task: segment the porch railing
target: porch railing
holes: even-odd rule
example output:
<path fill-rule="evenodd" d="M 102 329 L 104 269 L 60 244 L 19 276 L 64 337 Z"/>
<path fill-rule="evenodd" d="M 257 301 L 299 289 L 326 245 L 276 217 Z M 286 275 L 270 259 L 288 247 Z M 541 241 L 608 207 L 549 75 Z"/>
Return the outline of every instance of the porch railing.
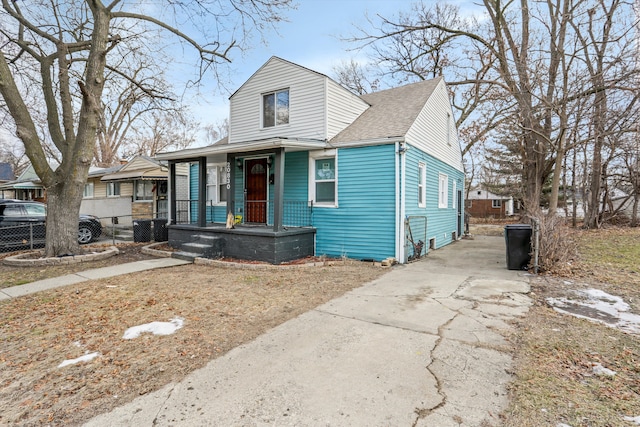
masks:
<path fill-rule="evenodd" d="M 240 200 L 231 202 L 235 223 L 246 224 L 264 224 L 272 227 L 274 219 L 274 202 L 265 200 Z M 305 227 L 312 226 L 313 203 L 309 201 L 290 201 L 284 200 L 283 205 L 282 219 L 284 227 Z M 199 203 L 197 199 L 176 200 L 176 224 L 198 224 Z M 227 205 L 215 204 L 211 201 L 206 201 L 206 223 L 225 224 L 227 219 Z"/>

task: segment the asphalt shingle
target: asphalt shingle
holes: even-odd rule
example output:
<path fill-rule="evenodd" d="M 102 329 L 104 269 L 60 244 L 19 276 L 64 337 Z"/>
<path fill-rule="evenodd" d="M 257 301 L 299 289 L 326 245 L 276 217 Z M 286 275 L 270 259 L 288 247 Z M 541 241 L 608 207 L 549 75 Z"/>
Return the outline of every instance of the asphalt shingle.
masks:
<path fill-rule="evenodd" d="M 360 97 L 371 106 L 350 125 L 333 138 L 330 143 L 338 145 L 342 142 L 360 141 L 381 138 L 404 136 L 407 132 L 442 78 L 437 78 L 364 95 Z"/>

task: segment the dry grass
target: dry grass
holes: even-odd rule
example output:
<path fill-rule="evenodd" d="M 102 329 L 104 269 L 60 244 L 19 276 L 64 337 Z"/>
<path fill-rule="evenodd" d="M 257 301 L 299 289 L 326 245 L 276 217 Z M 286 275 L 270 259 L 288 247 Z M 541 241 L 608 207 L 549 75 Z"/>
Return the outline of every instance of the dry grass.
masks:
<path fill-rule="evenodd" d="M 54 265 L 43 267 L 13 267 L 0 264 L 0 289 L 29 283 L 39 280 L 70 274 L 89 269 L 105 267 L 128 262 L 150 259 L 155 257 L 141 253 L 141 247 L 148 243 L 127 243 L 117 245 L 120 252 L 118 255 L 107 259 L 85 263 L 81 263 L 66 265 Z M 4 258 L 21 252 L 13 252 L 11 253 L 0 253 L 0 261 Z M 92 246 L 103 247 L 112 245 L 90 245 Z"/>
<path fill-rule="evenodd" d="M 631 426 L 624 418 L 640 416 L 640 337 L 623 333 L 615 329 L 557 313 L 547 306 L 545 299 L 549 296 L 563 296 L 576 289 L 594 287 L 622 297 L 630 303 L 635 313 L 640 313 L 640 276 L 637 270 L 640 257 L 640 229 L 606 229 L 602 230 L 573 232 L 579 248 L 580 259 L 571 263 L 571 268 L 564 270 L 564 277 L 539 277 L 532 285 L 532 296 L 536 302 L 521 325 L 515 338 L 518 343 L 516 354 L 516 379 L 511 388 L 512 403 L 505 415 L 505 426 L 524 427 L 553 426 L 564 423 L 573 427 L 588 426 Z M 618 373 L 612 378 L 592 375 L 592 367 L 596 362 Z"/>
<path fill-rule="evenodd" d="M 0 342 L 0 425 L 78 425 L 95 415 L 109 410 L 173 381 L 179 381 L 191 372 L 238 345 L 253 339 L 267 330 L 381 275 L 385 270 L 366 264 L 347 261 L 339 265 L 276 271 L 248 271 L 189 265 L 89 282 L 23 297 L 0 303 Z M 168 321 L 177 316 L 184 319 L 184 327 L 170 336 L 143 335 L 135 340 L 122 340 L 123 333 L 129 327 L 155 321 Z M 57 368 L 63 360 L 79 357 L 86 352 L 99 352 L 101 356 L 91 362 Z"/>

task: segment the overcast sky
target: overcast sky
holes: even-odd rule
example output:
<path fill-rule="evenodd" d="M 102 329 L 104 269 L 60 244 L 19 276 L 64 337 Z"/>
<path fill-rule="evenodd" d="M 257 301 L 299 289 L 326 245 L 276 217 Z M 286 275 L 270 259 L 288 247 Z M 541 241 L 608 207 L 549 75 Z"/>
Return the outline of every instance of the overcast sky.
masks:
<path fill-rule="evenodd" d="M 277 56 L 314 70 L 332 76 L 332 67 L 352 58 L 365 58 L 361 53 L 347 50 L 353 46 L 339 40 L 356 32 L 353 24 L 367 27 L 366 15 L 373 17 L 377 14 L 387 17 L 391 17 L 401 10 L 410 10 L 412 0 L 298 0 L 298 8 L 287 13 L 288 22 L 279 23 L 278 32 L 267 32 L 268 46 L 257 44 L 242 56 L 237 52 L 233 55 L 231 81 L 227 83 L 228 91 L 217 90 L 214 84 L 203 89 L 203 93 L 213 94 L 192 102 L 193 113 L 203 123 L 218 123 L 228 115 L 228 96 L 238 88 L 261 66 L 272 56 Z"/>

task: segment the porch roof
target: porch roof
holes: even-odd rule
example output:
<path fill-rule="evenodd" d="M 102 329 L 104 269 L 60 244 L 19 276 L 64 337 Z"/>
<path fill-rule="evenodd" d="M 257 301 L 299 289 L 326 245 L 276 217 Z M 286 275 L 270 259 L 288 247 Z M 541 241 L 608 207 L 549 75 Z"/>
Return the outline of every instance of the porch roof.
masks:
<path fill-rule="evenodd" d="M 159 168 L 149 170 L 137 170 L 118 172 L 112 174 L 106 175 L 101 178 L 101 181 L 113 181 L 136 180 L 167 180 L 168 172 Z"/>
<path fill-rule="evenodd" d="M 182 160 L 218 154 L 228 154 L 232 153 L 241 154 L 259 151 L 284 148 L 287 151 L 314 150 L 317 149 L 330 148 L 330 145 L 324 140 L 279 137 L 261 140 L 257 140 L 230 144 L 226 143 L 217 143 L 209 146 L 187 149 L 173 152 L 163 153 L 159 153 L 154 157 L 158 160 Z"/>
<path fill-rule="evenodd" d="M 0 184 L 0 189 L 39 189 L 44 187 L 38 182 L 32 181 L 11 181 Z"/>

